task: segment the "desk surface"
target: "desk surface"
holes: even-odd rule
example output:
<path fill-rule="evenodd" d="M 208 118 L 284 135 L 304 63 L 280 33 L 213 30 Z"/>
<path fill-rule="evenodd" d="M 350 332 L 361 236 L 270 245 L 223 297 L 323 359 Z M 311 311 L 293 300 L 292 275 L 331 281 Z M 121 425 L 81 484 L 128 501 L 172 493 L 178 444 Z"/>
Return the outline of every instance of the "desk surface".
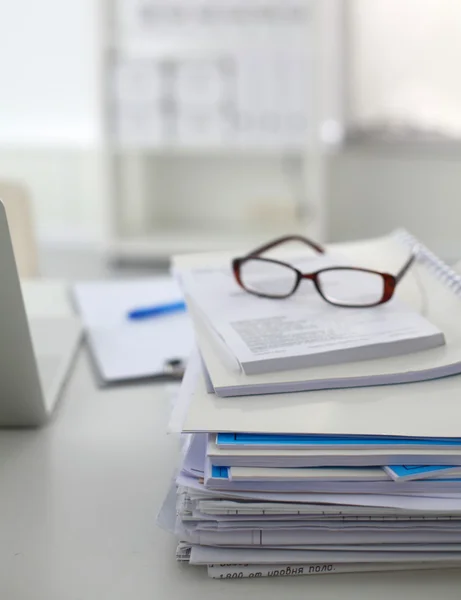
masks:
<path fill-rule="evenodd" d="M 360 598 L 422 600 L 439 597 L 448 600 L 460 598 L 461 571 L 438 572 L 331 575 L 285 579 L 229 582 L 208 580 L 204 570 L 177 564 L 174 557 L 175 539 L 157 527 L 154 521 L 171 478 L 177 454 L 177 440 L 165 433 L 169 412 L 171 387 L 157 384 L 128 386 L 102 390 L 96 388 L 86 353 L 82 351 L 54 420 L 48 427 L 38 431 L 0 431 L 0 598 L 7 600 L 173 600 L 181 598 L 234 600 L 235 594 L 251 595 L 252 600 L 271 600 L 288 594 L 290 600 L 312 598 L 323 600 L 356 600 Z"/>

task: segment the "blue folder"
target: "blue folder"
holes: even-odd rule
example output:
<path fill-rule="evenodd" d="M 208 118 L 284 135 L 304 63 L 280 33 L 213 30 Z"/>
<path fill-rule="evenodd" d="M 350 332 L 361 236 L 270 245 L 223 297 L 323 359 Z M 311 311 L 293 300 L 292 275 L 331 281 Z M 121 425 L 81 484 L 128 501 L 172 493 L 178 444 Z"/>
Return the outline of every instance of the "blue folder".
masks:
<path fill-rule="evenodd" d="M 294 435 L 227 433 L 218 433 L 217 438 L 217 445 L 230 447 L 247 446 L 265 446 L 269 447 L 300 446 L 314 446 L 318 447 L 329 446 L 361 446 L 365 448 L 372 446 L 392 447 L 396 445 L 438 447 L 461 447 L 461 438 L 412 438 L 391 436 L 387 437 L 373 436 L 348 436 Z"/>
<path fill-rule="evenodd" d="M 392 477 L 397 480 L 401 479 L 403 480 L 410 478 L 414 480 L 419 479 L 429 479 L 432 474 L 447 471 L 448 476 L 450 471 L 457 470 L 460 468 L 452 465 L 392 465 L 385 467 L 386 472 Z M 439 479 L 440 482 L 443 479 Z"/>

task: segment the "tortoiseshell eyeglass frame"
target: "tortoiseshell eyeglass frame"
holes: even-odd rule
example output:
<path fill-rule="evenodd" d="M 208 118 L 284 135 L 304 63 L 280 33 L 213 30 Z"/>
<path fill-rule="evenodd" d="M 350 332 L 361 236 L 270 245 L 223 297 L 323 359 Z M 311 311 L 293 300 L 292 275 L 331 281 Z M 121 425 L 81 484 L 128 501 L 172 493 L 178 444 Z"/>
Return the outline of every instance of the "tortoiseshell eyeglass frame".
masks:
<path fill-rule="evenodd" d="M 367 308 L 377 306 L 388 302 L 393 296 L 397 285 L 408 271 L 416 259 L 417 255 L 417 248 L 413 249 L 411 255 L 396 275 L 364 268 L 340 266 L 336 267 L 330 267 L 309 273 L 303 273 L 288 263 L 275 259 L 262 257 L 259 255 L 285 243 L 296 241 L 305 244 L 319 254 L 324 254 L 325 250 L 322 246 L 301 235 L 288 235 L 274 240 L 256 249 L 244 256 L 232 260 L 232 267 L 235 278 L 240 287 L 249 293 L 260 297 L 276 299 L 288 298 L 295 293 L 303 279 L 311 280 L 320 295 L 324 300 L 332 305 L 349 308 Z M 320 281 L 321 274 L 331 271 L 351 271 L 368 273 L 380 276 L 383 281 L 383 292 L 381 297 L 378 301 L 368 304 L 349 304 L 336 302 L 324 295 Z M 286 294 L 274 295 L 255 291 L 247 288 L 242 280 L 241 271 L 242 266 L 250 260 L 256 260 L 265 263 L 271 263 L 291 269 L 296 276 L 293 288 Z"/>

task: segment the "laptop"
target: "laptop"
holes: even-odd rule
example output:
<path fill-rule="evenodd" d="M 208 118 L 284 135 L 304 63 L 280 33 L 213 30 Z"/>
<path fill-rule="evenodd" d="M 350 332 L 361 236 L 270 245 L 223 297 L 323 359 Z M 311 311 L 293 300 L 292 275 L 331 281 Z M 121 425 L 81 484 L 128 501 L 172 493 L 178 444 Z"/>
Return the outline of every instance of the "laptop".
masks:
<path fill-rule="evenodd" d="M 28 321 L 12 246 L 5 209 L 0 200 L 0 427 L 37 427 L 49 421 L 71 369 L 82 337 L 82 328 L 78 319 L 71 316 L 67 317 L 34 318 Z"/>

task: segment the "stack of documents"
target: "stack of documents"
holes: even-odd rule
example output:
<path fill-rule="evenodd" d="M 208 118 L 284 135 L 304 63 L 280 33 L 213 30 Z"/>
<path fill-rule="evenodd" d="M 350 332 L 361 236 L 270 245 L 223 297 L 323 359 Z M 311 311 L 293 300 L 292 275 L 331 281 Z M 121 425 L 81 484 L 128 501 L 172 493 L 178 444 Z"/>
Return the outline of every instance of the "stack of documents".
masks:
<path fill-rule="evenodd" d="M 175 264 L 194 324 L 197 348 L 191 357 L 171 419 L 170 430 L 181 433 L 183 442 L 182 463 L 158 520 L 178 537 L 177 560 L 207 567 L 210 577 L 219 578 L 308 575 L 336 572 L 455 568 L 461 565 L 461 367 L 461 279 L 421 244 L 418 263 L 399 285 L 398 300 L 421 314 L 445 335 L 446 345 L 406 355 L 247 376 L 223 346 L 221 335 L 210 328 L 209 320 L 188 292 L 187 269 L 225 267 L 228 256 L 178 258 Z M 417 241 L 404 232 L 381 239 L 347 244 L 333 248 L 357 265 L 393 273 Z"/>

